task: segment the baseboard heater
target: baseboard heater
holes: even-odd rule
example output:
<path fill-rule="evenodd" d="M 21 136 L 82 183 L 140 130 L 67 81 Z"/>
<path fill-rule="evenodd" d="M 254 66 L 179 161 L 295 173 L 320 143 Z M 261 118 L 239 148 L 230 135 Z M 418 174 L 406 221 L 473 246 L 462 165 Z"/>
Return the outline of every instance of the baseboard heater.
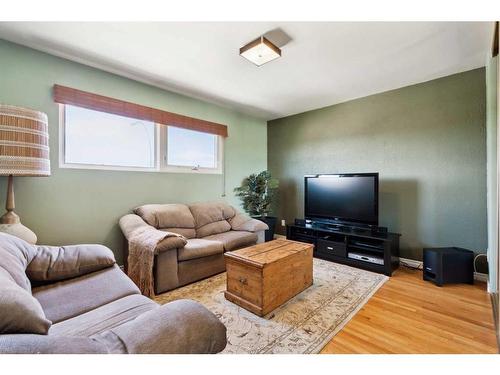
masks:
<path fill-rule="evenodd" d="M 351 252 L 349 253 L 348 254 L 348 258 L 354 259 L 371 263 L 382 265 L 384 264 L 384 262 L 383 258 L 376 257 L 358 253 Z"/>

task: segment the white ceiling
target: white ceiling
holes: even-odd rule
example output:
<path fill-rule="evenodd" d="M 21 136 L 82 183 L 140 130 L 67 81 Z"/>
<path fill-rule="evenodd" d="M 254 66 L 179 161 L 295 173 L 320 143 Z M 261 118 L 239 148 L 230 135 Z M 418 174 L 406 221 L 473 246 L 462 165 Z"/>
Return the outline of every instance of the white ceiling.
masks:
<path fill-rule="evenodd" d="M 477 22 L 429 22 L 405 23 L 337 22 L 323 23 L 317 22 L 187 23 L 110 23 L 0 22 L 0 37 L 27 46 L 161 87 L 239 110 L 268 120 L 302 112 L 484 66 L 491 43 L 493 23 Z M 273 29 L 275 37 L 282 31 L 291 39 L 282 49 L 282 57 L 258 68 L 238 55 L 239 47 Z"/>

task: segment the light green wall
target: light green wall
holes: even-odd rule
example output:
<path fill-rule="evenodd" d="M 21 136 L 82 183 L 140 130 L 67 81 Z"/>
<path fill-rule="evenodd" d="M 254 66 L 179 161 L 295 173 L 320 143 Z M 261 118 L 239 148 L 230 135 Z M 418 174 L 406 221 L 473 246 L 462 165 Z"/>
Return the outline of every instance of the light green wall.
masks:
<path fill-rule="evenodd" d="M 290 222 L 296 217 L 303 217 L 303 178 L 304 174 L 325 173 L 380 172 L 380 225 L 387 226 L 392 231 L 401 233 L 401 257 L 421 259 L 422 248 L 429 246 L 460 246 L 482 252 L 487 249 L 486 201 L 485 70 L 479 69 L 431 81 L 268 122 L 268 166 L 273 175 L 281 180 L 277 216 Z"/>
<path fill-rule="evenodd" d="M 190 202 L 221 199 L 223 182 L 221 175 L 209 175 L 58 169 L 58 106 L 52 101 L 52 86 L 56 83 L 186 115 L 228 125 L 229 136 L 225 143 L 227 200 L 233 204 L 239 204 L 231 192 L 247 174 L 266 169 L 267 161 L 266 122 L 215 105 L 160 89 L 4 41 L 0 39 L 0 102 L 29 107 L 46 112 L 49 118 L 52 176 L 47 178 L 15 178 L 16 209 L 25 225 L 38 234 L 40 244 L 102 243 L 113 249 L 120 263 L 122 259 L 122 237 L 117 223 L 120 217 L 136 206 L 146 203 Z M 5 196 L 6 177 L 0 177 L 0 198 Z"/>
<path fill-rule="evenodd" d="M 497 82 L 498 56 L 494 58 L 488 59 L 486 69 L 486 105 L 487 111 L 486 116 L 487 138 L 487 191 L 488 225 L 489 288 L 492 293 L 497 291 L 497 269 L 498 245 L 497 241 L 498 235 L 498 223 L 497 184 L 497 88 Z"/>

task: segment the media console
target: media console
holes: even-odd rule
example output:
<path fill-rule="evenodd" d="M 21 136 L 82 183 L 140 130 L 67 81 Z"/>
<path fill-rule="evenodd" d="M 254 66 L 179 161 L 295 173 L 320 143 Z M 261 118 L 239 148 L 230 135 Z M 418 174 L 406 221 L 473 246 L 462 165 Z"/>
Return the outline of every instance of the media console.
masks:
<path fill-rule="evenodd" d="M 287 225 L 287 239 L 314 244 L 314 257 L 348 265 L 391 276 L 393 271 L 399 266 L 399 240 L 400 234 L 396 233 L 375 233 L 368 229 L 355 228 L 351 228 L 343 226 L 338 228 L 321 225 L 312 224 L 298 225 Z"/>

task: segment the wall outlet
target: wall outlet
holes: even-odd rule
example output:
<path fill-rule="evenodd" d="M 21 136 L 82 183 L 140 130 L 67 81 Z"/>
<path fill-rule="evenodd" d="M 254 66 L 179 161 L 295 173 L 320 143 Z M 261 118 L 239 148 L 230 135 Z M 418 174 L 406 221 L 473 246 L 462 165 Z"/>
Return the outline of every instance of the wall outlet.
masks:
<path fill-rule="evenodd" d="M 281 226 L 284 227 L 286 226 L 286 222 L 285 219 L 282 219 L 281 222 Z"/>

